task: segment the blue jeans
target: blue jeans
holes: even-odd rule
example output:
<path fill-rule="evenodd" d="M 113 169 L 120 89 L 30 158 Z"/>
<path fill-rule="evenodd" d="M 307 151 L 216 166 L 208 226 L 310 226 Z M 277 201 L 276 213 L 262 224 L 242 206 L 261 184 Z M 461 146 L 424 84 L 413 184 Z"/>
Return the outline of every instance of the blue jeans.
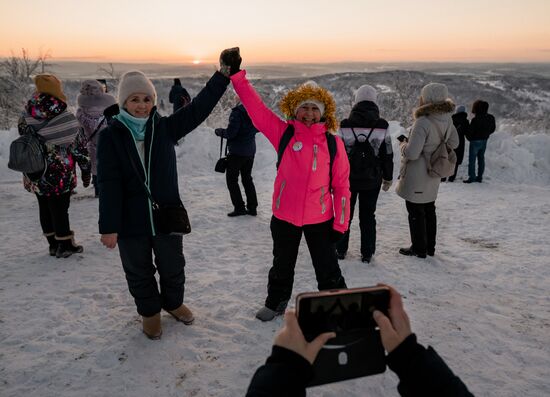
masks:
<path fill-rule="evenodd" d="M 484 172 L 485 164 L 484 156 L 486 149 L 487 144 L 487 140 L 479 140 L 475 141 L 471 141 L 469 147 L 469 158 L 468 171 L 469 179 L 472 180 L 476 179 L 475 164 L 477 157 L 478 165 L 478 169 L 477 178 L 482 178 Z"/>

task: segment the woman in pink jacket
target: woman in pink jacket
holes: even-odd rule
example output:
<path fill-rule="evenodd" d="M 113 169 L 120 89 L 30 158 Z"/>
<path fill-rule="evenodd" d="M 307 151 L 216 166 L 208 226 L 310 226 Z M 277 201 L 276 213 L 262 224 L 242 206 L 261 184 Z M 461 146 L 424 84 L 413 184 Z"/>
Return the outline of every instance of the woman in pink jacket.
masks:
<path fill-rule="evenodd" d="M 274 185 L 272 208 L 273 214 L 270 225 L 273 241 L 273 264 L 269 272 L 268 293 L 264 307 L 257 312 L 256 317 L 263 321 L 267 321 L 284 312 L 292 292 L 295 265 L 301 238 L 304 233 L 315 271 L 319 290 L 347 288 L 338 263 L 334 244 L 347 229 L 349 221 L 349 164 L 343 142 L 337 137 L 330 138 L 336 145 L 336 152 L 331 162 L 329 150 L 329 134 L 334 135 L 338 127 L 335 115 L 335 103 L 329 92 L 310 81 L 287 93 L 280 102 L 281 111 L 288 121 L 282 120 L 265 105 L 246 77 L 246 71 L 240 71 L 240 56 L 236 48 L 224 52 L 220 60 L 222 68 L 230 68 L 231 81 L 256 128 L 265 135 L 277 151 L 284 133 L 290 129 L 293 133 L 282 155 Z"/>

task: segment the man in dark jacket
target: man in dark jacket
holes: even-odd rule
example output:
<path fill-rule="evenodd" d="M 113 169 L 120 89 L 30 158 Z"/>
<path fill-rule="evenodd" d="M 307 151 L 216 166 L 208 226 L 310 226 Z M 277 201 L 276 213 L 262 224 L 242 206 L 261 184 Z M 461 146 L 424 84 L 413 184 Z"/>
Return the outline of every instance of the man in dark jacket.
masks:
<path fill-rule="evenodd" d="M 350 162 L 350 189 L 351 193 L 350 208 L 350 225 L 354 215 L 355 203 L 359 200 L 359 223 L 361 234 L 361 257 L 363 262 L 369 263 L 374 255 L 376 246 L 376 225 L 375 212 L 380 189 L 388 191 L 392 183 L 393 165 L 393 155 L 390 135 L 388 131 L 388 122 L 380 117 L 377 103 L 377 92 L 371 85 L 363 85 L 357 90 L 354 100 L 354 105 L 348 118 L 341 121 L 340 131 Z M 348 250 L 350 231 L 349 227 L 342 239 L 336 245 L 338 259 L 344 259 Z M 368 161 L 364 154 L 366 140 L 372 151 L 372 162 Z"/>
<path fill-rule="evenodd" d="M 464 155 L 465 141 L 465 137 L 469 129 L 469 123 L 465 106 L 460 105 L 457 106 L 455 114 L 452 117 L 453 123 L 457 131 L 459 138 L 459 146 L 455 150 L 457 160 L 454 171 L 453 175 L 448 178 L 448 182 L 454 182 L 457 173 L 458 167 L 462 163 Z"/>
<path fill-rule="evenodd" d="M 489 104 L 482 100 L 476 100 L 472 107 L 472 111 L 475 115 L 471 121 L 469 130 L 465 137 L 470 141 L 469 152 L 469 160 L 468 169 L 469 179 L 462 181 L 465 183 L 482 182 L 485 165 L 484 156 L 489 136 L 496 130 L 494 115 L 488 114 Z M 475 168 L 476 157 L 478 162 L 478 172 L 476 177 Z"/>
<path fill-rule="evenodd" d="M 173 113 L 190 103 L 191 99 L 189 94 L 186 89 L 182 86 L 179 78 L 174 78 L 174 84 L 171 88 L 169 95 L 169 102 L 173 104 Z"/>
<path fill-rule="evenodd" d="M 398 391 L 401 396 L 406 397 L 422 396 L 427 397 L 474 397 L 466 386 L 451 370 L 432 347 L 425 348 L 417 343 L 416 336 L 412 333 L 408 316 L 404 309 L 401 297 L 395 289 L 390 287 L 389 317 L 378 311 L 374 311 L 373 317 L 379 327 L 383 346 L 388 353 L 387 362 L 390 369 L 396 373 L 399 378 Z M 252 379 L 247 392 L 246 397 L 268 397 L 273 396 L 302 397 L 306 396 L 306 386 L 313 376 L 313 363 L 324 344 L 336 334 L 330 333 L 321 334 L 310 343 L 307 343 L 300 328 L 294 311 L 289 310 L 285 315 L 285 324 L 275 338 L 272 353 L 264 365 L 257 370 Z"/>
<path fill-rule="evenodd" d="M 227 158 L 226 181 L 227 185 L 234 210 L 226 215 L 231 217 L 249 214 L 254 216 L 257 215 L 257 197 L 251 173 L 252 171 L 256 149 L 255 136 L 258 131 L 254 126 L 243 105 L 240 103 L 232 109 L 229 119 L 229 123 L 227 129 L 218 128 L 214 131 L 216 135 L 227 139 L 228 156 Z M 238 182 L 239 173 L 240 174 L 246 197 L 246 207 L 243 200 Z"/>

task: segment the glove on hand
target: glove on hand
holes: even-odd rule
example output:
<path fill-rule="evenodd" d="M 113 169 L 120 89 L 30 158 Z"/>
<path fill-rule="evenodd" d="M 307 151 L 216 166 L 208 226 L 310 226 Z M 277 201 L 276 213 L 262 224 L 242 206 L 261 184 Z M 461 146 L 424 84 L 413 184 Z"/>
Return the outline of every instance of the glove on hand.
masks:
<path fill-rule="evenodd" d="M 235 48 L 224 49 L 220 55 L 220 72 L 227 77 L 231 76 L 240 71 L 240 67 L 242 60 L 239 47 L 233 47 Z"/>
<path fill-rule="evenodd" d="M 89 172 L 84 172 L 83 171 L 82 176 L 83 187 L 87 188 L 90 184 L 91 177 L 91 173 Z"/>
<path fill-rule="evenodd" d="M 222 128 L 217 128 L 214 130 L 215 134 L 216 135 L 221 137 L 223 135 L 224 129 Z"/>
<path fill-rule="evenodd" d="M 341 240 L 344 235 L 344 233 L 342 233 L 333 229 L 331 231 L 330 237 L 332 245 L 333 244 L 335 244 Z"/>
<path fill-rule="evenodd" d="M 392 181 L 383 180 L 382 185 L 382 190 L 386 192 L 388 191 L 392 184 Z"/>

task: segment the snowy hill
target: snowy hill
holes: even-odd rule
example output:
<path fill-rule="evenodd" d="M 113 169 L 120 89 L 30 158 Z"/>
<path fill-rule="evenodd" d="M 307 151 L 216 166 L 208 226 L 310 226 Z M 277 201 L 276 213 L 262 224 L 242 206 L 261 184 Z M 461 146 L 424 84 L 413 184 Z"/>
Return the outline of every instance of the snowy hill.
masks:
<path fill-rule="evenodd" d="M 97 204 L 91 188 L 78 187 L 70 208 L 71 224 L 85 252 L 66 259 L 50 258 L 39 225 L 36 199 L 22 188 L 20 175 L 7 169 L 7 150 L 17 131 L 0 131 L 0 208 L 2 271 L 0 285 L 0 396 L 241 396 L 255 370 L 268 356 L 275 331 L 281 327 L 282 319 L 263 324 L 254 318 L 255 311 L 264 303 L 272 247 L 269 224 L 275 153 L 263 136 L 258 136 L 258 152 L 253 173 L 260 201 L 258 217 L 227 218 L 230 203 L 223 176 L 213 172 L 219 141 L 209 126 L 198 127 L 177 149 L 180 187 L 194 230 L 183 239 L 187 265 L 186 300 L 198 319 L 188 328 L 163 312 L 164 335 L 160 341 L 151 342 L 142 335 L 140 319 L 129 294 L 117 250 L 110 251 L 101 246 L 97 232 Z M 392 191 L 380 195 L 377 213 L 378 245 L 372 265 L 360 263 L 357 221 L 353 222 L 349 256 L 340 265 L 350 288 L 387 282 L 403 293 L 413 328 L 422 344 L 433 346 L 477 396 L 549 396 L 550 340 L 550 270 L 548 263 L 550 256 L 550 134 L 511 134 L 502 128 L 489 139 L 486 177 L 483 184 L 464 185 L 461 181 L 467 164 L 462 165 L 457 182 L 442 184 L 437 204 L 439 231 L 435 257 L 424 260 L 399 256 L 397 249 L 408 244 L 409 236 L 405 203 Z M 307 396 L 397 396 L 395 375 L 388 370 L 385 374 L 311 389 Z M 316 288 L 313 270 L 305 244 L 299 254 L 293 295 Z M 402 129 L 392 122 L 392 135 L 395 139 Z M 222 126 L 222 117 L 209 121 L 208 125 Z"/>

